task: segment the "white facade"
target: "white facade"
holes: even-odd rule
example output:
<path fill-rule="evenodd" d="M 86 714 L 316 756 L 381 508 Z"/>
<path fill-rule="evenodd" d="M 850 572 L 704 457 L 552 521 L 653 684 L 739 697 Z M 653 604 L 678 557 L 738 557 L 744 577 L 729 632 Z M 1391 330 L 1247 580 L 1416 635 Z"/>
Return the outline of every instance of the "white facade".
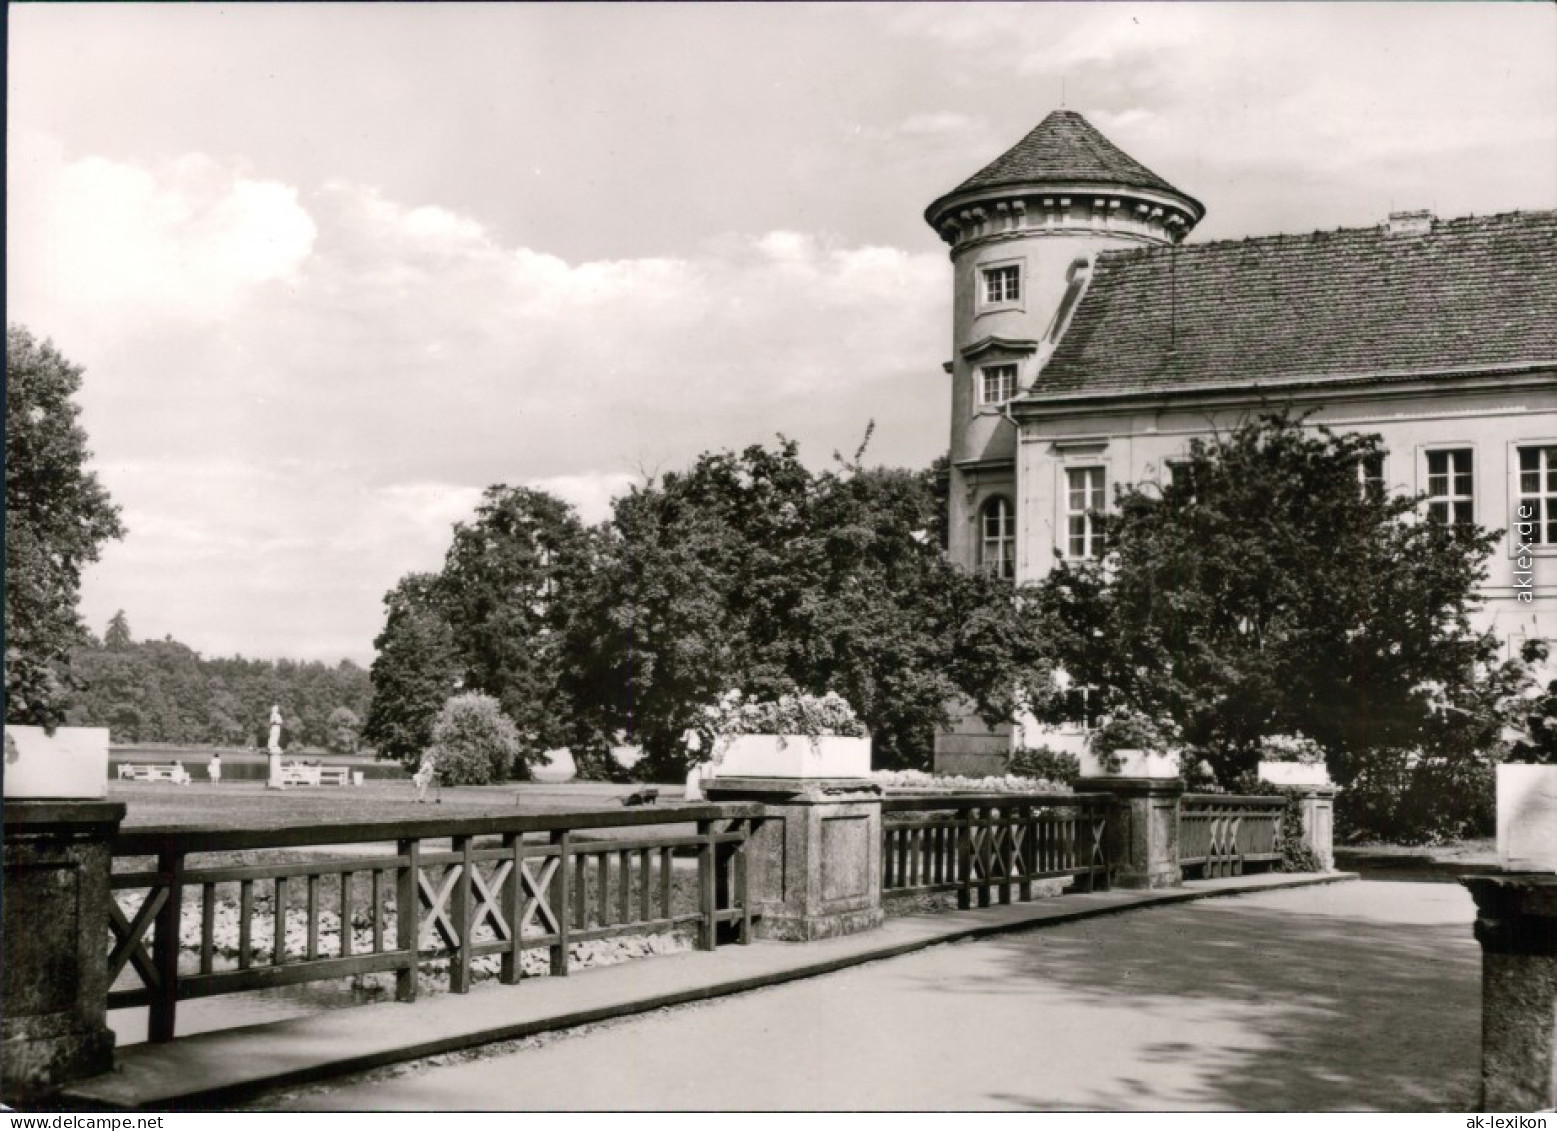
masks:
<path fill-rule="evenodd" d="M 1557 545 L 1545 541 L 1520 555 L 1515 512 L 1521 499 L 1519 449 L 1557 448 L 1557 370 L 1536 370 L 1430 382 L 1358 384 L 1344 388 L 1295 390 L 1280 399 L 1268 393 L 1260 399 L 1236 392 L 1196 396 L 1191 403 L 1129 401 L 1087 410 L 1071 407 L 1024 408 L 1016 470 L 1018 582 L 1044 577 L 1066 550 L 1066 479 L 1070 469 L 1101 468 L 1106 498 L 1111 499 L 1116 485 L 1167 481 L 1169 463 L 1184 455 L 1191 440 L 1279 406 L 1310 413 L 1309 422 L 1340 432 L 1377 433 L 1385 450 L 1384 483 L 1394 493 L 1427 493 L 1430 452 L 1457 451 L 1470 453 L 1475 523 L 1507 532 L 1489 560 L 1476 622 L 1517 645 L 1525 638 L 1557 638 Z"/>

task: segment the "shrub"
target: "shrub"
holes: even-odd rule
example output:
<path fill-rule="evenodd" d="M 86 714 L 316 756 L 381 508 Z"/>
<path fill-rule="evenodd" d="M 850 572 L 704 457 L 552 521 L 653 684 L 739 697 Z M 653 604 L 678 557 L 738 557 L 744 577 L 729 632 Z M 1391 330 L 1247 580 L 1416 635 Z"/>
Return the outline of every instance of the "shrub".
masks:
<path fill-rule="evenodd" d="M 1429 844 L 1490 834 L 1495 822 L 1495 771 L 1489 760 L 1437 756 L 1418 751 L 1375 751 L 1350 785 L 1337 794 L 1336 820 L 1339 837 L 1349 842 L 1380 841 L 1403 844 Z"/>
<path fill-rule="evenodd" d="M 1289 735 L 1269 735 L 1260 741 L 1260 759 L 1264 761 L 1293 762 L 1310 765 L 1320 765 L 1326 762 L 1324 751 L 1315 741 L 1301 734 Z"/>
<path fill-rule="evenodd" d="M 334 709 L 329 716 L 327 722 L 327 747 L 332 753 L 346 755 L 355 753 L 359 744 L 360 721 L 355 713 L 347 707 L 342 706 Z"/>
<path fill-rule="evenodd" d="M 1111 715 L 1090 736 L 1091 750 L 1102 757 L 1119 750 L 1138 749 L 1164 753 L 1174 744 L 1168 729 L 1140 711 L 1127 709 Z"/>
<path fill-rule="evenodd" d="M 1073 784 L 1080 775 L 1079 759 L 1074 754 L 1053 750 L 1045 745 L 1033 748 L 1023 747 L 1015 751 L 1009 766 L 1009 774 L 1069 786 Z"/>
<path fill-rule="evenodd" d="M 1557 764 L 1557 678 L 1546 683 L 1545 688 L 1514 704 L 1510 711 L 1521 734 L 1512 744 L 1507 760 L 1511 762 L 1538 764 Z M 1543 642 L 1530 642 L 1524 649 L 1523 660 L 1530 665 L 1548 660 L 1548 650 Z"/>
<path fill-rule="evenodd" d="M 1284 799 L 1284 805 L 1278 828 L 1278 842 L 1282 857 L 1278 870 L 1289 873 L 1322 872 L 1324 867 L 1317 853 L 1303 841 L 1304 827 L 1302 801 L 1306 790 L 1300 787 L 1284 787 L 1260 780 L 1255 773 L 1246 773 L 1237 780 L 1235 792 L 1243 794 L 1267 796 L 1281 795 Z"/>
<path fill-rule="evenodd" d="M 1304 827 L 1302 802 L 1303 790 L 1294 788 L 1287 788 L 1280 791 L 1286 797 L 1279 832 L 1282 855 L 1281 872 L 1319 872 L 1324 870 L 1318 854 L 1303 841 Z"/>
<path fill-rule="evenodd" d="M 519 735 L 513 722 L 503 714 L 496 698 L 472 691 L 446 701 L 434 725 L 428 756 L 433 759 L 442 783 L 446 785 L 483 785 L 508 778 L 514 770 L 520 749 Z"/>

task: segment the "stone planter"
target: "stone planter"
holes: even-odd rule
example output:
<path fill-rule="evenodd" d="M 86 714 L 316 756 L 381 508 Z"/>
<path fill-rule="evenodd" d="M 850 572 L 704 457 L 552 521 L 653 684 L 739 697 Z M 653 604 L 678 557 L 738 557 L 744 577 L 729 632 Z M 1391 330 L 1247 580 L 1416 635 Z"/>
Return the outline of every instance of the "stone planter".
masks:
<path fill-rule="evenodd" d="M 1504 872 L 1557 873 L 1557 765 L 1506 763 L 1496 767 L 1497 805 L 1497 844 L 1499 864 Z"/>
<path fill-rule="evenodd" d="M 1136 749 L 1119 749 L 1110 756 L 1103 756 L 1085 750 L 1078 755 L 1081 778 L 1130 778 L 1160 780 L 1179 778 L 1179 761 L 1177 755 Z"/>
<path fill-rule="evenodd" d="M 1258 766 L 1258 780 L 1281 787 L 1294 786 L 1302 787 L 1327 786 L 1332 784 L 1326 766 L 1322 763 L 1308 763 L 1281 761 L 1261 761 Z"/>
<path fill-rule="evenodd" d="M 103 799 L 107 790 L 109 729 L 95 727 L 58 727 L 51 736 L 40 726 L 6 725 L 3 796 L 8 800 L 59 799 Z"/>
<path fill-rule="evenodd" d="M 757 778 L 806 780 L 868 778 L 870 770 L 870 739 L 829 736 L 814 738 L 792 735 L 738 735 L 722 741 L 723 753 L 717 758 L 714 778 Z"/>

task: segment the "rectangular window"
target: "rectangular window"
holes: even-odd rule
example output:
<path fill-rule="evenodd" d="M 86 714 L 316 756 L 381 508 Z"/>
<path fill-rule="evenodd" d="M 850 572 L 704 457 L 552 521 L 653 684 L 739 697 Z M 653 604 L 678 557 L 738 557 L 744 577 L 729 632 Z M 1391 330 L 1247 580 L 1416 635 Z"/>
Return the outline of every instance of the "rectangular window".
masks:
<path fill-rule="evenodd" d="M 1017 373 L 1017 366 L 1013 364 L 1003 364 L 982 367 L 980 371 L 980 404 L 1003 404 L 1015 395 Z"/>
<path fill-rule="evenodd" d="M 1102 552 L 1102 538 L 1096 518 L 1104 510 L 1104 467 L 1067 469 L 1067 494 L 1066 507 L 1067 529 L 1067 556 L 1073 558 L 1098 558 Z"/>
<path fill-rule="evenodd" d="M 1099 689 L 1091 687 L 1072 687 L 1066 693 L 1067 715 L 1081 730 L 1089 731 L 1099 727 L 1104 711 L 1104 696 Z"/>
<path fill-rule="evenodd" d="M 1386 494 L 1385 471 L 1385 454 L 1381 452 L 1374 452 L 1361 457 L 1358 463 L 1358 475 L 1365 497 L 1373 499 L 1382 499 Z"/>
<path fill-rule="evenodd" d="M 984 297 L 985 304 L 1016 302 L 1021 299 L 1021 270 L 1019 265 L 1007 265 L 987 268 L 983 269 Z"/>
<path fill-rule="evenodd" d="M 1193 501 L 1194 495 L 1194 485 L 1193 466 L 1187 462 L 1175 460 L 1169 460 L 1167 464 L 1169 486 L 1187 493 Z"/>
<path fill-rule="evenodd" d="M 1429 517 L 1448 524 L 1472 524 L 1475 520 L 1474 497 L 1473 454 L 1471 449 L 1428 451 L 1427 456 L 1428 481 L 1427 500 Z"/>
<path fill-rule="evenodd" d="M 1534 535 L 1530 542 L 1557 546 L 1557 446 L 1519 447 L 1519 501 L 1522 507 L 1529 507 L 1533 515 Z"/>
<path fill-rule="evenodd" d="M 1013 579 L 1015 575 L 1015 512 L 1010 502 L 1002 497 L 996 497 L 986 502 L 981 512 L 982 540 L 980 549 L 981 567 L 986 573 L 1005 580 Z"/>

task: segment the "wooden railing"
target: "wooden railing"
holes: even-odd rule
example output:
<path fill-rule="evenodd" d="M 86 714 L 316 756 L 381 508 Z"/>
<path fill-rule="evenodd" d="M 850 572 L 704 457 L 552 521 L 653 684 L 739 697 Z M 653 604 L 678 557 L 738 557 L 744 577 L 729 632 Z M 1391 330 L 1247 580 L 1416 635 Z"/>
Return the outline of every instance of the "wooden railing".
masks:
<path fill-rule="evenodd" d="M 1285 802 L 1282 796 L 1186 794 L 1180 800 L 1178 826 L 1179 863 L 1185 878 L 1216 878 L 1272 869 L 1281 860 L 1280 823 Z"/>
<path fill-rule="evenodd" d="M 108 1008 L 149 1005 L 148 1040 L 171 1041 L 179 1000 L 378 972 L 394 972 L 398 1000 L 415 999 L 421 963 L 447 960 L 451 991 L 468 990 L 473 958 L 498 954 L 503 983 L 520 980 L 522 951 L 546 947 L 552 975 L 566 975 L 571 942 L 694 925 L 699 948 L 714 949 L 723 933 L 742 943 L 751 941 L 746 843 L 761 806 L 722 804 L 657 809 L 228 830 L 180 827 L 122 830 L 114 844 L 116 870 L 112 877 L 110 982 L 138 980 L 139 986 L 110 990 Z M 675 899 L 674 862 L 676 854 L 696 853 L 695 899 Z M 219 912 L 229 933 L 236 913 L 237 953 L 215 941 Z"/>
<path fill-rule="evenodd" d="M 1111 800 L 1102 794 L 985 794 L 926 797 L 887 797 L 883 802 L 882 894 L 902 895 L 957 891 L 959 907 L 988 906 L 995 900 L 1006 903 L 1032 900 L 1034 881 L 1074 876 L 1079 890 L 1097 890 L 1107 886 L 1106 822 Z"/>

